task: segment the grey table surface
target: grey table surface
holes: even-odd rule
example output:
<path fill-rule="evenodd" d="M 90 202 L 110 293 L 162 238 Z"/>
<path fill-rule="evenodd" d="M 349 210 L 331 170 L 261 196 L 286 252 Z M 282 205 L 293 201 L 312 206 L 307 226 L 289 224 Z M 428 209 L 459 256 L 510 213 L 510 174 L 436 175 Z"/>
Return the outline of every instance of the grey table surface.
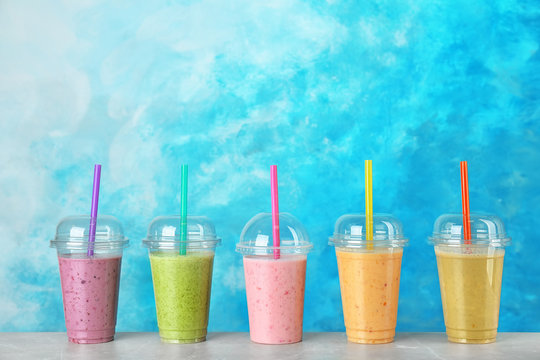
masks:
<path fill-rule="evenodd" d="M 481 345 L 455 344 L 448 342 L 444 333 L 398 333 L 393 343 L 381 345 L 361 345 L 347 342 L 346 335 L 340 332 L 306 333 L 302 342 L 288 345 L 262 345 L 250 342 L 249 333 L 234 333 L 230 332 L 210 333 L 206 342 L 195 344 L 162 344 L 157 333 L 125 332 L 117 333 L 114 341 L 108 343 L 91 345 L 80 345 L 69 343 L 65 333 L 53 332 L 31 332 L 8 333 L 0 333 L 0 359 L 183 359 L 255 359 L 259 360 L 304 359 L 481 359 L 540 359 L 540 333 L 498 333 L 497 343 Z"/>

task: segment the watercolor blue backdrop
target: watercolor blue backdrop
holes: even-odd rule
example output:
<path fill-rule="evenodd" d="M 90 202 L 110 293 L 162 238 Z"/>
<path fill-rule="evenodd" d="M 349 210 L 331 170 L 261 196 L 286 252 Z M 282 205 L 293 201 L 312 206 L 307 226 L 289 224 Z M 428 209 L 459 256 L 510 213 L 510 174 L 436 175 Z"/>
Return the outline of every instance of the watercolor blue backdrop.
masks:
<path fill-rule="evenodd" d="M 73 2 L 0 1 L 0 224 L 2 255 L 0 266 L 0 331 L 60 331 L 65 330 L 56 253 L 47 246 L 61 217 L 89 212 L 93 163 L 103 163 L 100 213 L 116 215 L 123 223 L 131 242 L 123 261 L 117 331 L 148 331 L 157 330 L 149 262 L 140 242 L 154 216 L 179 213 L 180 163 L 190 164 L 189 210 L 212 218 L 223 243 L 216 254 L 210 325 L 212 331 L 248 331 L 248 324 L 241 258 L 233 249 L 244 224 L 256 213 L 270 210 L 269 165 L 278 164 L 281 208 L 296 215 L 306 226 L 316 247 L 308 262 L 304 328 L 308 331 L 344 331 L 335 256 L 327 241 L 340 214 L 363 211 L 363 159 L 373 159 L 375 211 L 393 213 L 401 219 L 411 242 L 404 255 L 398 319 L 398 331 L 440 331 L 444 329 L 434 251 L 426 240 L 439 213 L 460 211 L 459 160 L 469 160 L 471 209 L 496 213 L 503 219 L 513 240 L 505 259 L 500 322 L 501 331 L 540 331 L 540 272 L 538 230 L 540 215 L 540 53 L 540 7 L 538 1 L 295 1 L 185 1 L 113 2 L 88 0 Z"/>

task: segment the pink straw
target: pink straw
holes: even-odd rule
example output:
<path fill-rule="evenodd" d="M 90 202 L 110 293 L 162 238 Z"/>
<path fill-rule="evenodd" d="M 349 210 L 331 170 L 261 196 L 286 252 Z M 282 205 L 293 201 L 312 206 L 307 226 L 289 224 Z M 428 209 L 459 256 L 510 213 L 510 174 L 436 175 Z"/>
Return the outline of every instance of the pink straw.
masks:
<path fill-rule="evenodd" d="M 271 188 L 272 210 L 273 234 L 273 244 L 274 248 L 273 253 L 274 259 L 280 259 L 280 252 L 279 248 L 280 244 L 279 219 L 278 194 L 277 165 L 271 165 Z"/>
<path fill-rule="evenodd" d="M 93 188 L 91 208 L 91 213 L 89 229 L 89 235 L 87 252 L 87 256 L 94 256 L 94 246 L 96 229 L 98 205 L 100 181 L 101 165 L 96 163 L 94 170 Z"/>

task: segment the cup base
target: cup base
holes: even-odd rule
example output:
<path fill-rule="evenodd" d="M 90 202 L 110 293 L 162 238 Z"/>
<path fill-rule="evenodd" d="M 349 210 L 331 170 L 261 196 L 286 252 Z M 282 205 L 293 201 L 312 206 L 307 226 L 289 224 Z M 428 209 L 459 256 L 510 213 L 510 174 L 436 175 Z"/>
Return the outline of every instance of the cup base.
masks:
<path fill-rule="evenodd" d="M 449 341 L 456 343 L 479 344 L 484 344 L 491 343 L 495 342 L 497 333 L 497 329 L 477 330 L 460 330 L 447 327 L 446 333 Z"/>
<path fill-rule="evenodd" d="M 302 338 L 298 339 L 293 339 L 293 340 L 277 342 L 278 341 L 267 341 L 250 338 L 250 339 L 253 343 L 265 345 L 286 345 L 298 343 L 302 341 Z"/>
<path fill-rule="evenodd" d="M 477 339 L 457 338 L 448 336 L 448 341 L 456 343 L 469 344 L 485 344 L 494 343 L 496 340 L 496 338 L 482 339 Z"/>
<path fill-rule="evenodd" d="M 206 336 L 203 336 L 203 337 L 192 339 L 171 339 L 161 338 L 161 341 L 164 343 L 179 344 L 184 344 L 197 343 L 206 341 Z"/>
<path fill-rule="evenodd" d="M 382 339 L 370 339 L 354 338 L 348 337 L 348 341 L 353 343 L 364 344 L 383 344 L 390 343 L 394 341 L 394 337 Z"/>
<path fill-rule="evenodd" d="M 367 330 L 369 331 L 353 329 L 348 328 L 346 332 L 347 336 L 349 342 L 363 344 L 381 344 L 390 343 L 394 341 L 395 333 L 395 329 L 389 330 Z"/>
<path fill-rule="evenodd" d="M 159 334 L 162 342 L 164 343 L 185 344 L 202 342 L 206 341 L 207 331 L 206 329 L 199 329 L 195 330 L 160 330 Z"/>
<path fill-rule="evenodd" d="M 79 330 L 67 329 L 68 340 L 73 343 L 80 344 L 96 344 L 109 342 L 114 340 L 115 330 L 113 327 L 108 329 L 100 330 Z"/>
<path fill-rule="evenodd" d="M 96 344 L 109 342 L 114 340 L 114 336 L 109 337 L 100 339 L 80 339 L 69 337 L 68 338 L 69 342 L 71 342 L 77 344 Z"/>

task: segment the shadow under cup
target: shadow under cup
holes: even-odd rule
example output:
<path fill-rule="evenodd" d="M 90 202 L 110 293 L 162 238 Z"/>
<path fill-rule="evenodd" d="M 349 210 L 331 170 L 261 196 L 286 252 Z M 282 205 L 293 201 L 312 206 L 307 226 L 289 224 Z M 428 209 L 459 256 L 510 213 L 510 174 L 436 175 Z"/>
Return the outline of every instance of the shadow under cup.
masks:
<path fill-rule="evenodd" d="M 187 216 L 187 237 L 183 242 L 180 238 L 180 226 L 181 220 L 179 216 L 162 216 L 153 220 L 149 227 L 147 238 L 143 240 L 143 245 L 148 248 L 152 274 L 158 326 L 161 340 L 167 343 L 194 343 L 206 340 L 209 314 L 214 254 L 215 248 L 221 241 L 216 236 L 213 224 L 205 217 Z"/>
<path fill-rule="evenodd" d="M 97 217 L 95 243 L 88 242 L 88 230 L 90 222 L 90 216 L 74 216 L 62 219 L 57 227 L 55 239 L 51 241 L 51 246 L 57 249 L 62 289 L 66 328 L 69 341 L 82 344 L 91 344 L 112 341 L 114 337 L 117 313 L 122 253 L 128 242 L 124 236 L 121 224 L 113 216 L 103 216 Z"/>
<path fill-rule="evenodd" d="M 367 241 L 365 230 L 365 216 L 361 214 L 347 214 L 339 218 L 336 222 L 334 234 L 330 239 L 330 245 L 335 245 L 343 310 L 347 337 L 350 342 L 366 344 L 379 344 L 392 342 L 395 334 L 399 293 L 400 276 L 403 248 L 408 241 L 403 236 L 401 223 L 392 215 L 378 214 L 373 215 L 373 240 Z"/>
<path fill-rule="evenodd" d="M 471 214 L 471 239 L 466 243 L 462 235 L 462 214 L 446 214 L 439 217 L 435 222 L 434 233 L 431 238 L 436 255 L 444 317 L 448 341 L 462 343 L 490 343 L 495 341 L 497 333 L 499 314 L 501 288 L 505 248 L 510 242 L 510 238 L 506 236 L 502 222 L 497 216 Z"/>

